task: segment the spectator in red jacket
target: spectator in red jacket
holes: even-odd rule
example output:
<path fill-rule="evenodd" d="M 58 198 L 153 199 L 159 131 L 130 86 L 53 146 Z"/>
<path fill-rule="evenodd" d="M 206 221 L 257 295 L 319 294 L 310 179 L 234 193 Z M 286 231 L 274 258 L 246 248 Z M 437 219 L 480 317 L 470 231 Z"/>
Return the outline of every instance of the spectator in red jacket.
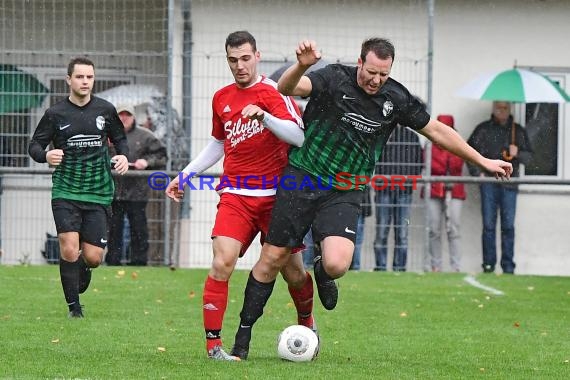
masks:
<path fill-rule="evenodd" d="M 459 246 L 461 210 L 463 201 L 467 198 L 464 183 L 453 183 L 433 182 L 430 188 L 429 196 L 426 203 L 429 225 L 429 259 L 425 262 L 426 269 L 438 272 L 442 270 L 442 218 L 445 224 L 448 242 L 450 265 L 452 271 L 459 272 L 461 255 Z M 432 149 L 431 176 L 461 176 L 464 163 L 462 159 L 445 150 L 434 143 Z M 454 118 L 450 115 L 438 115 L 437 120 L 449 126 L 454 129 Z"/>

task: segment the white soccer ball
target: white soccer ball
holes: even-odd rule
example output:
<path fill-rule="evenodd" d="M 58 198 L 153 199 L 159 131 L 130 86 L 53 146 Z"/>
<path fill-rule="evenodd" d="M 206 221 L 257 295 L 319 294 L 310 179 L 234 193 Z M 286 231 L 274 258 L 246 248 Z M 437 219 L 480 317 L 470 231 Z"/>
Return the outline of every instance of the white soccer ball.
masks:
<path fill-rule="evenodd" d="M 315 359 L 319 351 L 319 339 L 315 333 L 310 328 L 300 325 L 292 325 L 283 330 L 278 337 L 277 346 L 277 350 L 279 357 L 285 360 L 297 362 L 307 362 Z"/>

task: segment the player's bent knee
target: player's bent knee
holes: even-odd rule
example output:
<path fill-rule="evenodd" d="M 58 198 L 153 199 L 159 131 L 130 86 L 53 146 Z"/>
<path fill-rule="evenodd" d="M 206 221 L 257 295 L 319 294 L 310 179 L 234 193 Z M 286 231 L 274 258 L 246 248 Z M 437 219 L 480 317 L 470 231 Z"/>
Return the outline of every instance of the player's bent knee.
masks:
<path fill-rule="evenodd" d="M 229 279 L 234 269 L 238 259 L 239 255 L 239 250 L 214 250 L 214 257 L 212 261 L 212 265 L 210 273 L 218 280 L 224 281 Z"/>
<path fill-rule="evenodd" d="M 232 273 L 235 268 L 235 263 L 229 263 L 222 260 L 215 260 L 212 262 L 212 266 L 209 273 L 210 277 L 211 277 L 218 281 L 229 281 Z"/>
<path fill-rule="evenodd" d="M 279 266 L 282 267 L 289 261 L 291 249 L 286 247 L 279 247 L 268 244 L 265 244 L 261 252 L 260 259 L 268 263 L 279 263 Z"/>
<path fill-rule="evenodd" d="M 297 289 L 302 288 L 307 280 L 307 274 L 303 266 L 299 267 L 295 265 L 291 265 L 290 263 L 281 269 L 281 273 L 283 277 L 288 284 L 290 286 Z"/>
<path fill-rule="evenodd" d="M 102 260 L 98 259 L 97 260 L 89 261 L 88 264 L 90 268 L 96 268 L 101 265 Z"/>
<path fill-rule="evenodd" d="M 102 262 L 102 251 L 100 255 L 89 255 L 91 256 L 84 255 L 84 259 L 87 264 L 90 268 L 97 268 Z"/>
<path fill-rule="evenodd" d="M 350 266 L 350 261 L 346 262 L 339 260 L 335 260 L 333 261 L 323 261 L 323 265 L 326 272 L 330 277 L 334 278 L 338 278 L 343 276 L 348 270 Z"/>
<path fill-rule="evenodd" d="M 85 261 L 89 267 L 94 268 L 98 267 L 102 262 L 104 253 L 104 249 L 100 247 L 87 243 L 83 243 L 82 248 L 82 254 Z"/>

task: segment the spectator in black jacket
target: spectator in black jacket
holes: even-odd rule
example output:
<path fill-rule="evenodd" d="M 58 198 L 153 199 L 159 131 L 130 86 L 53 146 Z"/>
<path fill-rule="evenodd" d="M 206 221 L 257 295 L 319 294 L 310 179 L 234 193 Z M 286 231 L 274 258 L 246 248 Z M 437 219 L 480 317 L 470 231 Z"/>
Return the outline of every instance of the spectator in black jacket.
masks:
<path fill-rule="evenodd" d="M 123 248 L 123 231 L 126 214 L 130 228 L 130 243 L 129 247 L 130 255 L 129 265 L 143 266 L 147 265 L 147 257 L 149 248 L 146 209 L 150 190 L 146 176 L 132 176 L 130 177 L 115 177 L 115 195 L 112 204 L 112 213 L 107 254 L 105 260 L 108 265 L 120 265 Z M 117 107 L 117 112 L 123 124 L 129 149 L 128 159 L 130 168 L 134 170 L 146 170 L 161 169 L 165 167 L 167 158 L 166 148 L 158 138 L 149 130 L 145 128 L 137 127 L 134 107 L 130 105 L 121 105 Z"/>
<path fill-rule="evenodd" d="M 515 217 L 518 189 L 517 185 L 498 182 L 487 182 L 480 185 L 482 215 L 483 223 L 482 241 L 483 253 L 483 269 L 486 274 L 494 272 L 497 260 L 496 247 L 496 232 L 497 214 L 500 210 L 501 226 L 501 266 L 504 273 L 513 274 L 515 269 L 514 254 Z M 518 177 L 520 172 L 519 165 L 529 163 L 532 151 L 527 133 L 522 126 L 514 122 L 510 102 L 495 101 L 490 119 L 479 124 L 468 140 L 468 144 L 483 155 L 491 159 L 496 158 L 511 162 L 513 169 L 512 177 Z M 478 167 L 468 164 L 470 174 L 474 176 L 487 176 L 488 174 L 481 171 Z"/>

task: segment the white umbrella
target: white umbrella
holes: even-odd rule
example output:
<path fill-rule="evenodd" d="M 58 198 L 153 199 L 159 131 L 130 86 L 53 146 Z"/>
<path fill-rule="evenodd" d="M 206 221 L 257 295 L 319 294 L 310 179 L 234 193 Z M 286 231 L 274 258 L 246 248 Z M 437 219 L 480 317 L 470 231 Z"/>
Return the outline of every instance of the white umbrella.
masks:
<path fill-rule="evenodd" d="M 151 128 L 157 138 L 161 140 L 166 144 L 169 137 L 172 142 L 170 149 L 169 155 L 172 161 L 172 168 L 181 168 L 185 166 L 188 160 L 189 150 L 189 141 L 179 116 L 175 109 L 171 109 L 171 127 L 168 126 L 167 103 L 167 99 L 163 92 L 157 87 L 153 85 L 139 84 L 131 84 L 117 86 L 95 94 L 117 106 L 122 105 L 131 105 L 135 108 L 136 116 L 145 116 L 141 121 L 146 120 L 146 116 L 150 117 L 151 124 Z"/>
<path fill-rule="evenodd" d="M 122 85 L 105 90 L 96 94 L 98 96 L 110 102 L 116 106 L 121 105 L 131 105 L 135 107 L 147 104 L 147 105 L 155 102 L 157 98 L 163 97 L 164 95 L 156 86 L 140 84 L 131 84 L 127 85 Z"/>
<path fill-rule="evenodd" d="M 475 99 L 497 101 L 504 101 L 524 103 L 559 103 L 570 102 L 570 96 L 552 80 L 542 74 L 528 70 L 515 68 L 510 70 L 493 72 L 481 75 L 461 88 L 457 93 L 458 96 Z"/>

